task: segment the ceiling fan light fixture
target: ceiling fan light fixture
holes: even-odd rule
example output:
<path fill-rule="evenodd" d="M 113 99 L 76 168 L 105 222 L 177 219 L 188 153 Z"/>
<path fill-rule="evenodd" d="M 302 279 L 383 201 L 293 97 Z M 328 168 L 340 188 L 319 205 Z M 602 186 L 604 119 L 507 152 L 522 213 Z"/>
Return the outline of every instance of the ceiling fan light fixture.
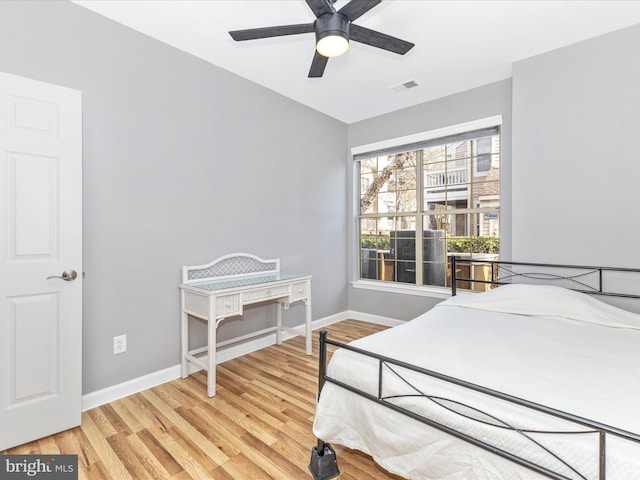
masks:
<path fill-rule="evenodd" d="M 346 35 L 342 32 L 328 32 L 323 36 L 318 38 L 316 45 L 317 52 L 321 55 L 328 58 L 340 56 L 348 50 L 349 45 L 349 41 Z"/>
<path fill-rule="evenodd" d="M 328 58 L 335 57 L 344 54 L 347 50 L 349 46 L 349 21 L 344 15 L 335 12 L 323 15 L 317 18 L 314 24 L 316 35 L 316 49 L 319 54 Z"/>

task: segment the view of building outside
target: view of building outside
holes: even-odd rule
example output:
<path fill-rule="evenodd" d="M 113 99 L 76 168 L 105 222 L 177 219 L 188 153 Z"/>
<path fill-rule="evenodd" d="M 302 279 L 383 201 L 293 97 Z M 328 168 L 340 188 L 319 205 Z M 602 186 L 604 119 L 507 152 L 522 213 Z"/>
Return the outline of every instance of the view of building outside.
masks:
<path fill-rule="evenodd" d="M 500 136 L 496 134 L 438 145 L 360 160 L 360 278 L 421 285 L 448 286 L 450 282 L 449 257 L 453 255 L 460 259 L 497 259 L 499 252 L 500 162 Z M 473 275 L 465 278 L 479 278 L 484 273 L 472 271 L 468 265 L 462 275 Z M 480 289 L 481 285 L 474 284 L 472 288 Z"/>

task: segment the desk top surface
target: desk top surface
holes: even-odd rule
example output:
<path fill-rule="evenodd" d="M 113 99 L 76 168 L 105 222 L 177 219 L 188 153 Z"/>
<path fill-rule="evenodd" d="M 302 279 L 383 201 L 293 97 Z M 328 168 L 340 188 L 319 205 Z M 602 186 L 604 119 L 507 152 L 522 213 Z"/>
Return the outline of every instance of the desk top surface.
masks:
<path fill-rule="evenodd" d="M 216 292 L 224 290 L 228 290 L 245 287 L 258 286 L 271 283 L 299 279 L 308 278 L 308 275 L 296 274 L 291 274 L 279 272 L 271 272 L 232 278 L 210 279 L 203 280 L 199 282 L 189 283 L 183 283 L 179 285 L 182 288 L 203 290 L 209 292 Z"/>

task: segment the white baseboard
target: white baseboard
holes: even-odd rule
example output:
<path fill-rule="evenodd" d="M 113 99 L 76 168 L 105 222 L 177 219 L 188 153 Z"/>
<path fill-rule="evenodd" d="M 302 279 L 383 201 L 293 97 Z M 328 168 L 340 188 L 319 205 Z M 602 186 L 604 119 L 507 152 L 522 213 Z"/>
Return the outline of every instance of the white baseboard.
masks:
<path fill-rule="evenodd" d="M 100 390 L 83 395 L 82 402 L 82 410 L 85 411 L 156 386 L 180 378 L 181 374 L 180 364 L 155 372 Z M 386 317 L 352 311 L 346 311 L 313 321 L 311 326 L 314 331 L 335 323 L 349 319 L 359 320 L 387 326 L 394 326 L 404 322 Z M 275 333 L 264 337 L 234 345 L 217 351 L 218 364 L 275 344 Z M 295 337 L 292 333 L 283 332 L 282 341 Z M 294 328 L 304 332 L 304 324 Z M 190 374 L 198 370 L 190 364 Z"/>
<path fill-rule="evenodd" d="M 153 387 L 176 379 L 180 377 L 180 364 L 160 371 L 155 372 L 100 390 L 83 395 L 82 400 L 82 411 L 88 410 Z"/>
<path fill-rule="evenodd" d="M 406 322 L 404 321 L 388 317 L 385 317 L 377 315 L 354 311 L 347 311 L 347 318 L 363 321 L 370 323 L 382 325 L 391 327 L 399 325 Z"/>

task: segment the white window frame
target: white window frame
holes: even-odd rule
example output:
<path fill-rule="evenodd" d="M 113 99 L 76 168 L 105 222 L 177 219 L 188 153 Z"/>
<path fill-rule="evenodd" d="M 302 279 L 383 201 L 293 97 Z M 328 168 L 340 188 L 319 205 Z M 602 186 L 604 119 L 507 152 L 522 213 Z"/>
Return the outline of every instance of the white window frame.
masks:
<path fill-rule="evenodd" d="M 465 133 L 470 131 L 493 127 L 502 126 L 502 114 L 437 129 L 358 146 L 350 148 L 352 157 L 356 155 L 391 148 L 402 146 L 447 136 Z M 371 281 L 359 278 L 359 256 L 358 242 L 354 240 L 351 246 L 354 259 L 351 266 L 352 280 L 351 284 L 354 288 L 392 293 L 397 293 L 418 296 L 425 296 L 433 298 L 450 298 L 450 287 L 442 287 L 418 285 L 404 283 Z M 354 237 L 358 237 L 359 207 L 359 200 L 358 195 L 360 178 L 356 161 L 353 161 L 353 193 L 352 197 L 353 207 L 352 229 Z"/>

